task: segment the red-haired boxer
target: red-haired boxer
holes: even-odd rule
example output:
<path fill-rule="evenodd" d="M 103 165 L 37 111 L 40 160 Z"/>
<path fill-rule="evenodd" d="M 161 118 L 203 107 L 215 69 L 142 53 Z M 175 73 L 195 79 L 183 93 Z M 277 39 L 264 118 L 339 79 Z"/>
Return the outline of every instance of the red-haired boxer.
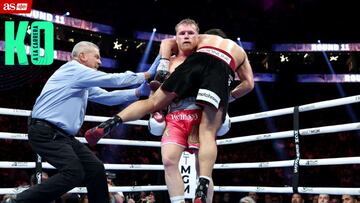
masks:
<path fill-rule="evenodd" d="M 148 113 L 162 109 L 167 106 L 176 98 L 182 99 L 189 97 L 196 97 L 197 103 L 203 106 L 201 121 L 199 127 L 199 138 L 200 142 L 199 157 L 200 174 L 199 183 L 196 192 L 195 203 L 200 202 L 206 202 L 207 192 L 217 154 L 217 149 L 215 137 L 217 131 L 224 120 L 229 101 L 244 96 L 253 89 L 254 83 L 252 70 L 245 51 L 234 41 L 217 36 L 205 34 L 206 35 L 199 35 L 199 39 L 197 51 L 189 56 L 170 76 L 163 84 L 149 99 L 136 102 L 132 104 L 112 118 L 87 131 L 86 136 L 89 143 L 94 144 L 102 137 L 108 134 L 113 127 L 120 123 L 139 119 Z M 176 39 L 166 39 L 161 43 L 160 54 L 162 58 L 170 58 L 171 54 L 171 50 L 176 50 Z M 229 86 L 236 72 L 241 82 L 241 83 L 231 91 Z"/>
<path fill-rule="evenodd" d="M 201 119 L 202 111 L 201 106 L 197 105 L 195 97 L 190 97 L 172 103 L 168 108 L 168 112 L 166 117 L 160 112 L 154 112 L 149 120 L 149 129 L 151 134 L 159 136 L 163 135 L 161 141 L 161 147 L 162 159 L 165 171 L 165 179 L 170 197 L 171 203 L 181 203 L 185 202 L 184 195 L 184 184 L 178 166 L 183 150 L 188 151 L 191 153 L 195 153 L 197 159 L 197 151 L 199 147 L 199 141 L 198 130 Z M 197 41 L 199 29 L 196 22 L 191 19 L 184 19 L 175 26 L 176 35 L 177 53 L 169 59 L 169 71 L 166 65 L 157 68 L 163 71 L 161 75 L 165 77 L 169 75 L 167 72 L 173 72 L 190 54 L 194 52 L 197 45 Z M 227 120 L 219 130 L 218 135 L 223 135 L 229 130 L 230 126 L 229 118 L 227 115 Z M 208 201 L 212 203 L 213 186 L 211 181 L 208 191 Z M 156 85 L 159 86 L 160 82 Z"/>

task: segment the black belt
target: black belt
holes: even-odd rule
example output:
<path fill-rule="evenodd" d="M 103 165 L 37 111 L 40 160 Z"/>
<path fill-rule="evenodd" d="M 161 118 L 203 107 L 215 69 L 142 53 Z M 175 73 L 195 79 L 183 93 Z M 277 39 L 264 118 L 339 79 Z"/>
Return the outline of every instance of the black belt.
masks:
<path fill-rule="evenodd" d="M 62 129 L 47 121 L 42 119 L 38 119 L 29 117 L 29 125 L 37 125 L 49 128 L 53 130 L 58 132 L 58 133 L 68 136 L 70 135 L 67 133 Z"/>

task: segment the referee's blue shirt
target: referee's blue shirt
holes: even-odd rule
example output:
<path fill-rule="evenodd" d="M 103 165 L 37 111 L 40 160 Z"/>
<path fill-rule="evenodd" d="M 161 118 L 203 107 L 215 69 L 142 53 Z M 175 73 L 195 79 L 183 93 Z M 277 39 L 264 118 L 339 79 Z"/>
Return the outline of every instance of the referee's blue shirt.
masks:
<path fill-rule="evenodd" d="M 88 100 L 107 105 L 115 105 L 138 99 L 135 93 L 135 89 L 123 90 L 117 90 L 109 92 L 99 87 L 112 87 L 119 88 L 139 84 L 145 81 L 145 77 L 144 73 L 135 73 L 128 71 L 121 73 L 108 74 L 85 66 L 74 60 L 72 60 L 61 66 L 49 79 L 45 85 L 40 95 L 36 100 L 32 113 L 32 118 L 41 119 L 45 120 L 55 125 L 71 135 L 76 135 L 83 124 Z"/>

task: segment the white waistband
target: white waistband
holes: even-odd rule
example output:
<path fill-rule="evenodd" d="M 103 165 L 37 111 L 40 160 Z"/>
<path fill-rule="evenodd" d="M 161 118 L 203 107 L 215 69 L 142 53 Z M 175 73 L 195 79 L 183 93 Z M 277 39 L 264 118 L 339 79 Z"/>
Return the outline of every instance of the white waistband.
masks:
<path fill-rule="evenodd" d="M 201 48 L 197 50 L 197 52 L 201 52 L 210 54 L 211 55 L 215 56 L 219 58 L 225 62 L 229 65 L 231 64 L 231 59 L 232 61 L 231 57 L 228 56 L 222 52 L 218 50 L 209 48 Z"/>

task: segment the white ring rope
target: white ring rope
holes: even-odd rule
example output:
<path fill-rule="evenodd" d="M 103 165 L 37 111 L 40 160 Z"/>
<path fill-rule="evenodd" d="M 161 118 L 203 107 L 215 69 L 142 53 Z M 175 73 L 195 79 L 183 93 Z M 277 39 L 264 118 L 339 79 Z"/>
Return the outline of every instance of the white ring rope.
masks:
<path fill-rule="evenodd" d="M 272 133 L 260 134 L 239 137 L 233 138 L 221 139 L 217 140 L 217 145 L 224 145 L 242 143 L 254 141 L 285 138 L 293 137 L 294 135 L 293 130 L 288 130 L 290 131 L 285 131 Z M 300 135 L 306 136 L 310 135 L 323 134 L 338 132 L 351 131 L 356 130 L 360 130 L 360 122 L 356 123 L 352 123 L 328 126 L 300 129 Z M 114 139 L 102 138 L 97 144 L 106 144 L 128 146 L 137 146 L 156 147 L 160 147 L 161 143 L 157 141 L 142 141 L 132 140 Z M 0 139 L 8 139 L 27 140 L 27 134 L 17 133 L 0 132 Z M 87 143 L 84 137 L 76 137 L 79 141 L 83 143 Z"/>
<path fill-rule="evenodd" d="M 275 187 L 253 186 L 214 186 L 214 191 L 219 192 L 246 192 L 269 193 L 293 193 L 293 187 Z M 347 188 L 325 187 L 299 187 L 297 188 L 300 193 L 313 194 L 323 194 L 340 195 L 345 194 L 356 195 L 360 195 L 360 188 Z M 109 187 L 109 192 L 131 192 L 152 191 L 168 191 L 167 186 L 163 185 L 155 185 L 153 186 L 113 186 Z M 0 195 L 7 194 L 17 194 L 29 188 L 20 187 L 16 188 L 0 188 Z M 87 191 L 85 187 L 77 187 L 69 191 L 69 193 L 86 193 Z"/>
<path fill-rule="evenodd" d="M 289 167 L 293 166 L 295 160 L 284 160 L 282 161 L 256 162 L 250 163 L 229 163 L 215 164 L 214 169 L 233 169 L 264 168 Z M 341 157 L 337 158 L 312 159 L 300 159 L 300 166 L 313 166 L 336 165 L 360 164 L 360 157 Z M 139 164 L 104 164 L 106 170 L 164 170 L 163 165 Z M 0 161 L 0 168 L 13 168 L 22 169 L 35 168 L 35 162 L 16 162 Z M 47 169 L 55 169 L 53 166 L 46 162 L 42 162 L 42 168 Z"/>
<path fill-rule="evenodd" d="M 226 192 L 249 192 L 253 191 L 263 193 L 293 193 L 293 187 L 273 187 L 251 186 L 214 186 L 215 191 Z M 288 167 L 293 166 L 295 160 L 285 160 L 283 161 L 257 162 L 255 163 L 235 163 L 215 164 L 214 169 L 226 169 L 257 168 Z M 294 137 L 294 130 L 280 132 L 254 135 L 235 138 L 217 140 L 218 145 L 234 144 L 239 143 L 262 140 L 283 138 Z M 299 130 L 300 134 L 305 136 L 310 135 L 356 130 L 360 130 L 360 123 L 350 123 L 346 124 L 318 127 L 303 129 Z M 360 102 L 360 95 L 331 100 L 313 103 L 305 105 L 299 106 L 299 112 L 302 112 Z M 360 164 L 360 157 L 342 157 L 340 158 L 312 159 L 300 159 L 299 165 L 304 166 L 336 165 L 345 164 Z M 336 188 L 304 187 L 298 187 L 297 190 L 301 193 L 318 194 L 323 193 L 339 195 L 343 194 L 360 195 L 360 188 Z M 283 115 L 294 113 L 294 107 L 286 108 L 234 117 L 230 118 L 232 123 L 252 120 Z M 163 165 L 120 164 L 105 164 L 105 169 L 116 170 L 164 170 Z M 161 142 L 147 141 L 121 140 L 112 139 L 100 139 L 99 144 L 159 147 Z M 167 190 L 167 186 L 118 186 L 109 188 L 109 192 L 150 191 L 160 191 Z M 7 162 L 1 161 L 0 168 L 35 168 L 35 162 Z M 29 116 L 32 111 L 18 109 L 0 108 L 0 115 Z M 27 140 L 27 134 L 0 132 L 0 139 L 8 139 Z M 16 194 L 28 188 L 0 188 L 0 194 Z M 91 116 L 86 116 L 84 121 L 95 122 L 101 122 L 109 119 L 109 117 Z M 131 122 L 126 122 L 125 124 L 148 126 L 148 121 L 143 120 L 139 120 Z M 79 187 L 69 191 L 75 193 L 86 193 L 86 188 Z M 54 169 L 51 165 L 45 162 L 42 168 Z M 83 144 L 87 141 L 82 137 L 77 137 Z"/>
<path fill-rule="evenodd" d="M 111 139 L 103 138 L 97 143 L 100 144 L 109 144 L 113 145 L 132 146 L 137 146 L 156 147 L 160 147 L 161 145 L 161 143 L 157 141 L 139 141 L 135 140 Z M 0 132 L 0 139 L 7 139 L 24 140 L 28 140 L 28 138 L 27 134 L 17 133 Z M 87 142 L 84 137 L 76 137 L 79 141 L 83 143 L 87 143 Z"/>
<path fill-rule="evenodd" d="M 167 189 L 167 187 L 163 185 L 155 185 L 151 186 L 110 186 L 109 188 L 109 192 L 132 192 L 151 191 L 166 191 Z M 27 187 L 19 187 L 15 188 L 0 188 L 0 195 L 5 194 L 17 194 L 29 188 Z M 87 191 L 86 187 L 77 187 L 69 191 L 69 193 L 87 193 Z"/>
<path fill-rule="evenodd" d="M 105 169 L 108 170 L 164 170 L 164 169 L 163 165 L 140 164 L 139 164 L 104 164 Z M 0 168 L 11 168 L 24 169 L 35 168 L 35 162 L 16 162 L 0 161 Z M 46 162 L 42 162 L 42 168 L 45 169 L 56 169 L 52 165 Z"/>
<path fill-rule="evenodd" d="M 0 115 L 7 115 L 18 116 L 22 116 L 27 117 L 31 115 L 31 111 L 27 110 L 17 109 L 4 108 L 0 108 Z M 105 121 L 111 117 L 96 116 L 92 116 L 86 115 L 85 117 L 85 121 L 94 122 L 101 122 Z M 134 125 L 139 125 L 146 126 L 148 125 L 148 121 L 146 120 L 139 120 L 135 121 L 125 122 L 125 124 Z"/>
<path fill-rule="evenodd" d="M 319 102 L 307 104 L 299 106 L 299 112 L 303 112 L 320 109 L 332 107 L 360 102 L 360 95 L 353 96 L 336 99 Z M 285 108 L 281 109 L 268 111 L 257 113 L 240 116 L 232 117 L 231 120 L 232 123 L 252 120 L 277 116 L 283 115 L 290 114 L 294 112 L 294 107 Z M 17 109 L 4 108 L 0 108 L 0 115 L 28 116 L 30 115 L 31 111 L 27 110 Z M 85 121 L 94 122 L 103 122 L 111 117 L 93 116 L 89 116 L 85 116 Z M 139 125 L 147 126 L 148 121 L 144 120 L 136 120 L 138 121 L 126 122 L 124 124 Z"/>
<path fill-rule="evenodd" d="M 315 110 L 332 107 L 349 104 L 356 103 L 360 102 L 360 95 L 356 95 L 356 96 L 345 97 L 343 98 L 330 100 L 303 105 L 299 106 L 299 112 L 304 112 L 308 111 Z M 240 116 L 230 118 L 232 123 L 239 122 L 254 120 L 264 118 L 273 117 L 283 115 L 292 114 L 294 111 L 294 107 L 288 107 L 290 108 L 285 108 L 281 109 L 268 111 L 257 113 Z"/>
<path fill-rule="evenodd" d="M 324 134 L 331 133 L 348 131 L 359 130 L 360 128 L 360 122 L 356 122 L 358 123 L 352 123 L 335 125 L 319 127 L 310 128 L 304 129 L 299 129 L 300 135 L 306 136 L 309 135 Z"/>

